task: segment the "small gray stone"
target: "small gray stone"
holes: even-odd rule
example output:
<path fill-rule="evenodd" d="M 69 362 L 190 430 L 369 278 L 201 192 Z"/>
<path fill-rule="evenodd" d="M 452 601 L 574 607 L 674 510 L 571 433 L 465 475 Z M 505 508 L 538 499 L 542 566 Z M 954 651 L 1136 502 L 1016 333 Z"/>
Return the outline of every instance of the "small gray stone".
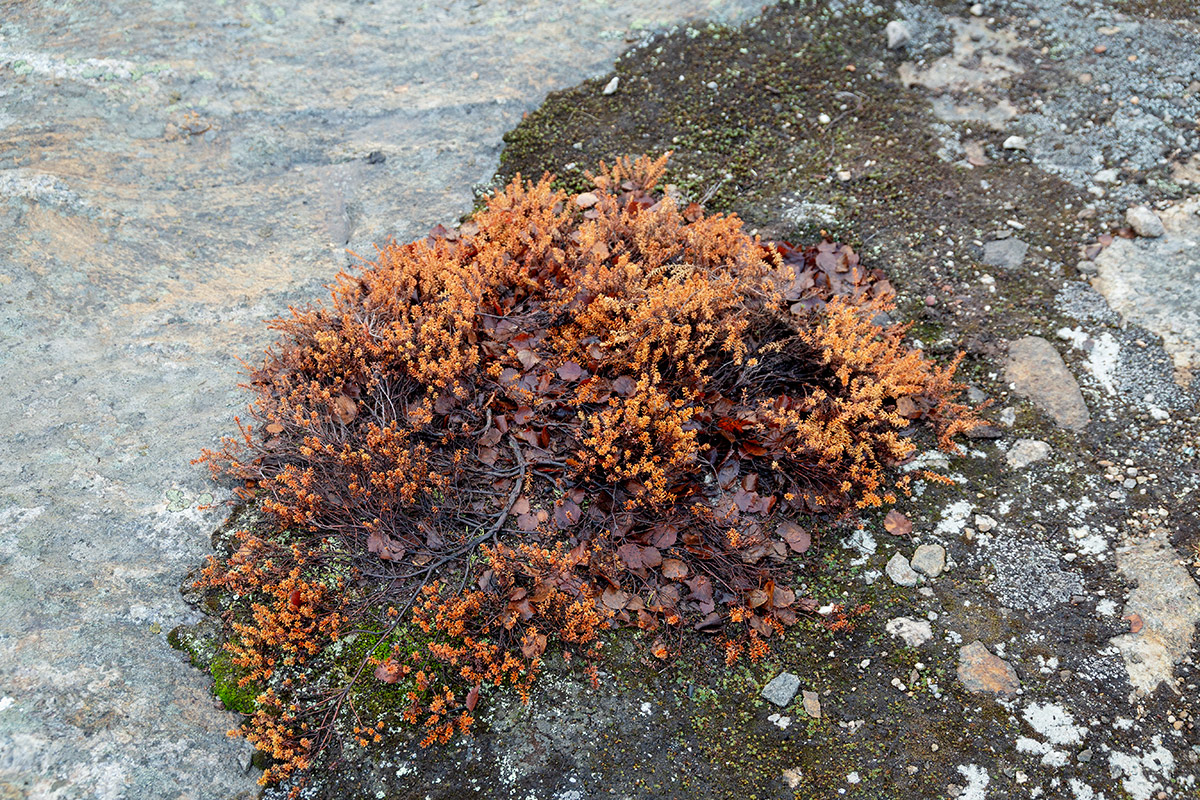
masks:
<path fill-rule="evenodd" d="M 1015 135 L 1008 137 L 1002 144 L 1002 148 L 1009 150 L 1026 150 L 1028 145 L 1027 140 L 1023 137 Z"/>
<path fill-rule="evenodd" d="M 1049 456 L 1051 449 L 1050 445 L 1040 440 L 1026 439 L 1018 439 L 1006 455 L 1006 461 L 1011 468 L 1020 469 L 1028 466 Z"/>
<path fill-rule="evenodd" d="M 1165 235 L 1165 228 L 1159 216 L 1146 206 L 1130 207 L 1126 213 L 1126 221 L 1135 232 L 1140 236 L 1148 238 L 1157 238 Z"/>
<path fill-rule="evenodd" d="M 614 76 L 605 86 L 602 90 L 602 95 L 613 95 L 618 89 L 620 80 L 619 76 Z"/>
<path fill-rule="evenodd" d="M 1076 266 L 1077 271 L 1081 274 L 1086 275 L 1094 275 L 1098 273 L 1098 267 L 1094 261 L 1084 259 L 1079 261 Z"/>
<path fill-rule="evenodd" d="M 1021 266 L 1029 249 L 1029 245 L 1018 238 L 1012 237 L 986 242 L 983 247 L 983 264 L 1009 270 L 1015 269 Z"/>
<path fill-rule="evenodd" d="M 1093 752 L 1091 748 L 1087 748 L 1081 751 L 1080 751 L 1077 757 L 1078 761 L 1082 763 L 1087 763 L 1091 761 L 1093 756 Z"/>
<path fill-rule="evenodd" d="M 1078 431 L 1083 430 L 1090 421 L 1090 415 L 1082 396 L 1077 382 L 1052 344 L 1042 337 L 1028 336 L 1010 343 L 1005 372 L 1006 380 L 1012 384 L 1018 393 L 1028 398 L 1062 427 Z"/>
<path fill-rule="evenodd" d="M 887 39 L 887 48 L 893 50 L 898 49 L 904 46 L 912 40 L 912 34 L 906 22 L 902 20 L 893 20 L 887 24 L 885 31 Z"/>
<path fill-rule="evenodd" d="M 933 544 L 923 544 L 918 546 L 911 560 L 912 569 L 931 578 L 936 578 L 940 576 L 945 568 L 946 558 L 946 551 L 941 545 Z"/>
<path fill-rule="evenodd" d="M 777 676 L 764 686 L 761 693 L 762 697 L 780 707 L 786 707 L 793 699 L 800 685 L 800 680 L 797 675 L 784 671 Z"/>
<path fill-rule="evenodd" d="M 890 579 L 899 586 L 914 586 L 921 580 L 920 575 L 911 568 L 908 560 L 901 553 L 895 553 L 887 564 L 885 570 Z"/>

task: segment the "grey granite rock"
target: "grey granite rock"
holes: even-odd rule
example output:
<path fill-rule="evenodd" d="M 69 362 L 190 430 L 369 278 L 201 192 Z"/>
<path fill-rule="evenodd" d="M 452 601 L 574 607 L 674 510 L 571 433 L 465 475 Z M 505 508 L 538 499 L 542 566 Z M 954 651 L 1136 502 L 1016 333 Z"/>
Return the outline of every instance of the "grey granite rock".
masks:
<path fill-rule="evenodd" d="M 1007 696 L 1015 695 L 1020 686 L 1020 681 L 1011 664 L 990 652 L 978 639 L 960 649 L 957 675 L 964 688 L 973 693 Z"/>
<path fill-rule="evenodd" d="M 931 639 L 933 635 L 932 627 L 929 621 L 904 616 L 891 619 L 885 625 L 885 629 L 888 633 L 901 639 L 908 647 L 918 647 Z"/>
<path fill-rule="evenodd" d="M 902 586 L 914 586 L 921 580 L 921 576 L 912 569 L 908 560 L 901 553 L 895 553 L 888 562 L 885 568 L 886 573 L 893 582 Z"/>
<path fill-rule="evenodd" d="M 1166 232 L 1162 221 L 1157 214 L 1146 206 L 1136 206 L 1128 209 L 1126 213 L 1126 221 L 1134 231 L 1140 236 L 1148 238 L 1157 238 L 1163 236 Z"/>
<path fill-rule="evenodd" d="M 1163 682 L 1170 684 L 1174 675 L 1174 665 L 1182 661 L 1190 651 L 1200 620 L 1200 588 L 1179 561 L 1177 554 L 1165 540 L 1167 532 L 1159 529 L 1155 534 L 1117 552 L 1117 565 L 1125 578 L 1136 584 L 1125 605 L 1124 618 L 1130 622 L 1130 632 L 1114 637 L 1111 641 L 1121 652 L 1126 664 L 1131 684 L 1141 693 L 1151 693 Z"/>
<path fill-rule="evenodd" d="M 1010 237 L 986 242 L 983 247 L 983 263 L 992 266 L 1008 270 L 1016 269 L 1022 265 L 1029 248 L 1028 244 L 1014 237 Z"/>
<path fill-rule="evenodd" d="M 1117 238 L 1095 258 L 1099 274 L 1091 284 L 1126 321 L 1146 327 L 1163 338 L 1163 345 L 1174 361 L 1177 379 L 1182 383 L 1190 382 L 1200 371 L 1200 282 L 1196 278 L 1200 265 L 1200 198 L 1192 198 L 1161 212 L 1166 234 L 1159 238 L 1130 240 Z"/>
<path fill-rule="evenodd" d="M 785 707 L 793 700 L 800 685 L 800 677 L 788 672 L 782 672 L 765 685 L 761 692 L 761 696 L 765 699 L 780 707 Z"/>
<path fill-rule="evenodd" d="M 922 544 L 917 547 L 911 560 L 911 567 L 917 572 L 931 578 L 936 578 L 940 576 L 945 568 L 946 560 L 946 551 L 941 545 L 933 544 Z"/>
<path fill-rule="evenodd" d="M 1018 439 L 1005 455 L 1006 461 L 1012 469 L 1022 469 L 1049 456 L 1051 449 L 1049 444 L 1040 440 L 1024 439 Z"/>
<path fill-rule="evenodd" d="M 404 241 L 472 209 L 473 187 L 491 179 L 505 133 L 551 91 L 606 72 L 630 33 L 691 18 L 760 9 L 762 3 L 697 0 L 609 0 L 581 5 L 539 0 L 348 3 L 199 3 L 32 0 L 0 10 L 0 199 L 0 373 L 0 405 L 7 417 L 0 455 L 0 793 L 49 798 L 234 798 L 257 790 L 255 776 L 244 771 L 246 744 L 225 735 L 239 718 L 214 706 L 208 679 L 169 647 L 165 632 L 195 618 L 177 591 L 188 570 L 201 563 L 230 496 L 189 461 L 228 432 L 241 405 L 238 356 L 252 359 L 273 336 L 261 322 L 318 297 L 336 274 L 390 235 Z"/>

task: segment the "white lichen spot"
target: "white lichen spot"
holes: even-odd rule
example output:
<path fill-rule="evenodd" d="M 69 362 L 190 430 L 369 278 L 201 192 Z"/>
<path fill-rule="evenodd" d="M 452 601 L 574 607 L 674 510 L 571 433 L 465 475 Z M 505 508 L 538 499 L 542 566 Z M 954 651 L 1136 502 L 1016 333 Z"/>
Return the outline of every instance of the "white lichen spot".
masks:
<path fill-rule="evenodd" d="M 1152 741 L 1153 748 L 1140 756 L 1113 751 L 1110 755 L 1110 770 L 1115 774 L 1123 775 L 1122 786 L 1133 800 L 1149 800 L 1153 794 L 1164 788 L 1164 784 L 1173 775 L 1175 763 L 1173 754 L 1161 745 L 1161 736 L 1155 736 Z"/>
<path fill-rule="evenodd" d="M 987 794 L 986 790 L 991 778 L 985 768 L 972 764 L 957 767 L 957 771 L 966 779 L 967 785 L 958 796 L 958 800 L 985 800 Z"/>
<path fill-rule="evenodd" d="M 941 519 L 934 531 L 939 534 L 955 536 L 959 534 L 966 525 L 972 512 L 972 506 L 970 502 L 965 500 L 960 500 L 950 504 L 942 510 Z"/>
<path fill-rule="evenodd" d="M 1033 729 L 1053 744 L 1060 746 L 1078 744 L 1086 734 L 1086 728 L 1076 725 L 1071 714 L 1060 705 L 1051 703 L 1033 703 L 1024 709 L 1023 716 Z"/>
<path fill-rule="evenodd" d="M 1029 737 L 1019 737 L 1016 742 L 1018 752 L 1041 756 L 1041 763 L 1046 766 L 1058 768 L 1065 765 L 1068 760 L 1068 754 L 1064 751 L 1058 750 L 1048 743 L 1038 741 Z"/>

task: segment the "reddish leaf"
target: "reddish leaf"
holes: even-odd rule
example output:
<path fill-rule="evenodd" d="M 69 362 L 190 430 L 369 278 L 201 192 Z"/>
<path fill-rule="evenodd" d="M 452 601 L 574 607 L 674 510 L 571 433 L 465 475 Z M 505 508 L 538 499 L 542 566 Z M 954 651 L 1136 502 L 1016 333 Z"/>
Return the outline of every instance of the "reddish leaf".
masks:
<path fill-rule="evenodd" d="M 641 549 L 638 545 L 631 543 L 627 543 L 618 548 L 617 552 L 617 556 L 626 567 L 631 570 L 641 570 L 643 566 L 641 554 Z"/>
<path fill-rule="evenodd" d="M 539 363 L 541 359 L 532 351 L 527 349 L 522 349 L 517 351 L 517 358 L 524 369 L 528 370 Z"/>
<path fill-rule="evenodd" d="M 913 529 L 912 522 L 902 513 L 895 509 L 891 509 L 885 516 L 883 523 L 886 531 L 895 536 L 905 536 L 911 534 Z"/>
<path fill-rule="evenodd" d="M 631 395 L 636 391 L 637 385 L 635 380 L 629 376 L 620 376 L 612 381 L 612 387 L 615 392 L 623 397 L 627 397 Z"/>
<path fill-rule="evenodd" d="M 747 604 L 752 608 L 757 608 L 765 604 L 769 598 L 767 592 L 757 587 L 747 594 Z"/>
<path fill-rule="evenodd" d="M 529 500 L 526 496 L 519 496 L 512 505 L 511 512 L 520 515 L 529 513 L 531 508 Z"/>
<path fill-rule="evenodd" d="M 271 423 L 265 426 L 265 430 L 270 434 L 281 434 L 284 430 L 284 426 L 279 423 Z"/>
<path fill-rule="evenodd" d="M 630 597 L 629 593 L 616 589 L 610 587 L 603 592 L 602 597 L 602 601 L 605 606 L 615 611 L 619 611 L 623 609 L 629 601 Z"/>
<path fill-rule="evenodd" d="M 792 608 L 777 608 L 774 613 L 774 618 L 781 622 L 784 626 L 789 626 L 793 625 L 797 622 L 798 618 L 795 612 Z"/>
<path fill-rule="evenodd" d="M 668 558 L 662 560 L 662 573 L 665 578 L 672 580 L 681 580 L 687 577 L 688 571 L 686 563 L 681 560 L 672 558 Z"/>
<path fill-rule="evenodd" d="M 921 412 L 917 404 L 912 398 L 905 396 L 897 399 L 896 404 L 897 413 L 902 417 L 909 419 L 914 419 L 920 416 Z"/>
<path fill-rule="evenodd" d="M 579 364 L 574 361 L 567 361 L 557 369 L 558 377 L 565 381 L 574 381 L 578 380 L 584 376 L 585 372 Z"/>
<path fill-rule="evenodd" d="M 657 658 L 665 660 L 668 657 L 669 651 L 666 645 L 661 638 L 657 638 L 651 645 L 650 650 L 653 655 Z"/>
<path fill-rule="evenodd" d="M 477 704 L 480 690 L 480 686 L 477 684 L 471 688 L 466 697 L 465 703 L 465 707 L 468 712 L 470 712 L 474 710 Z"/>
<path fill-rule="evenodd" d="M 664 525 L 656 527 L 650 531 L 646 538 L 648 544 L 661 550 L 672 547 L 677 542 L 677 527 L 670 525 Z"/>
<path fill-rule="evenodd" d="M 763 558 L 767 553 L 769 548 L 766 542 L 757 542 L 746 547 L 740 550 L 739 555 L 743 563 L 750 564 L 755 564 Z"/>
<path fill-rule="evenodd" d="M 772 595 L 772 604 L 775 609 L 783 609 L 792 605 L 795 601 L 795 593 L 791 590 L 781 587 L 776 586 L 773 590 Z"/>
<path fill-rule="evenodd" d="M 654 568 L 660 566 L 663 561 L 660 550 L 654 547 L 644 547 L 641 551 L 642 564 L 648 568 Z"/>
<path fill-rule="evenodd" d="M 555 507 L 555 522 L 558 527 L 564 529 L 572 526 L 578 523 L 581 518 L 581 509 L 579 505 L 569 497 L 564 497 Z"/>
<path fill-rule="evenodd" d="M 805 530 L 795 523 L 787 520 L 779 524 L 777 531 L 787 544 L 792 551 L 798 553 L 803 553 L 808 550 L 811 544 L 811 535 Z"/>

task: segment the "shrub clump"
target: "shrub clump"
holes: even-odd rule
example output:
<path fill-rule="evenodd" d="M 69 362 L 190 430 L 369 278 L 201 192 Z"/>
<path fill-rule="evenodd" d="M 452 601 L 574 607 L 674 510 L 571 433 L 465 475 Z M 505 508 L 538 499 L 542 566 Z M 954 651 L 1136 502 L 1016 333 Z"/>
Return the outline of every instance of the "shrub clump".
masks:
<path fill-rule="evenodd" d="M 711 634 L 731 662 L 745 652 L 754 660 L 810 607 L 787 587 L 787 565 L 810 547 L 814 533 L 801 524 L 805 516 L 892 503 L 907 479 L 889 483 L 887 468 L 911 456 L 913 423 L 927 424 L 944 448 L 976 419 L 956 398 L 955 362 L 942 368 L 903 344 L 903 327 L 880 328 L 873 320 L 893 294 L 882 273 L 863 270 L 851 249 L 828 242 L 802 250 L 748 236 L 735 216 L 710 215 L 657 193 L 665 158 L 601 165 L 590 192 L 567 196 L 546 177 L 534 184 L 515 179 L 457 231 L 440 229 L 422 241 L 384 246 L 365 270 L 339 276 L 328 304 L 298 310 L 274 324 L 280 339 L 248 377 L 254 400 L 239 437 L 204 455 L 217 477 L 233 477 L 275 522 L 271 529 L 242 532 L 228 556 L 210 562 L 200 583 L 233 596 L 227 648 L 246 685 L 261 690 L 246 737 L 277 760 L 264 779 L 279 780 L 347 737 L 365 745 L 401 719 L 425 727 L 427 744 L 469 731 L 481 690 L 507 682 L 526 694 L 548 648 L 594 665 L 603 629 L 623 624 L 646 630 L 653 655 L 665 659 L 691 630 Z M 369 716 L 356 688 L 370 681 L 392 693 L 393 708 Z M 331 644 L 353 632 L 356 662 L 335 668 Z"/>

